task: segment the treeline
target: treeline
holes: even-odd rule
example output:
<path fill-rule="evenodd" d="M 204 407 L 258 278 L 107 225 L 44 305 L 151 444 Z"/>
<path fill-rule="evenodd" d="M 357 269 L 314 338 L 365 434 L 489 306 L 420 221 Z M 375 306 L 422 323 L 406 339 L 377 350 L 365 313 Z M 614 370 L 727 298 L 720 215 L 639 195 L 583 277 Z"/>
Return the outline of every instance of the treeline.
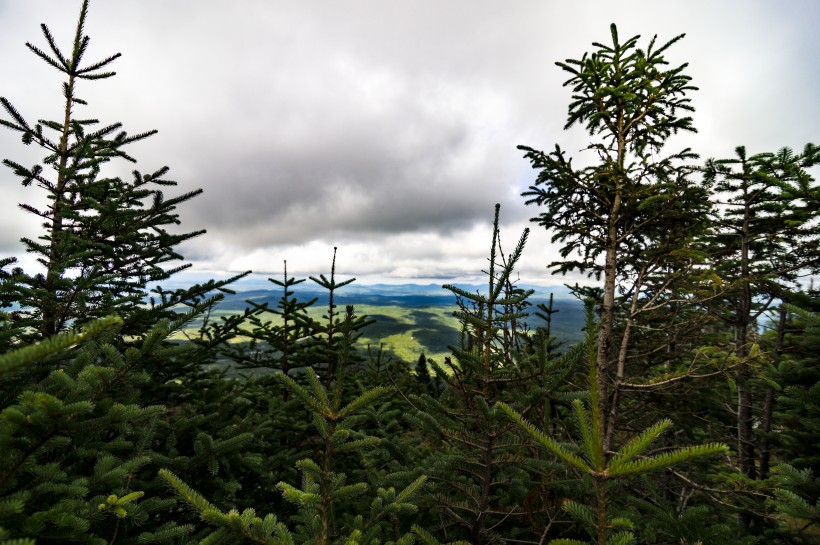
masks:
<path fill-rule="evenodd" d="M 810 172 L 820 158 L 817 147 L 751 155 L 739 146 L 736 158 L 701 162 L 690 149 L 665 155 L 664 144 L 677 131 L 693 131 L 686 64 L 672 69 L 663 55 L 678 39 L 639 47 L 639 37 L 622 41 L 613 24 L 610 42 L 559 66 L 569 73 L 572 93 L 567 126 L 582 125 L 590 136 L 591 165 L 579 169 L 559 146 L 549 153 L 522 147 L 538 174 L 526 196 L 562 248 L 555 272 L 579 271 L 601 280 L 601 288 L 574 286 L 586 306 L 585 341 L 568 347 L 550 333 L 559 316 L 550 305 L 532 305 L 513 277 L 529 231 L 511 248 L 502 246 L 496 206 L 484 291 L 473 293 L 448 285 L 462 329 L 461 341 L 443 361 L 400 361 L 357 341 L 369 318 L 333 302 L 352 279 L 338 279 L 333 255 L 327 276 L 271 279 L 283 295 L 274 307 L 250 303 L 244 313 L 213 320 L 210 314 L 236 278 L 170 291 L 152 287 L 182 270 L 176 245 L 203 232 L 179 233 L 177 207 L 200 192 L 168 197 L 167 167 L 125 180 L 102 173 L 109 160 L 133 161 L 126 146 L 153 133 L 137 134 L 82 116 L 81 82 L 109 77 L 114 56 L 86 63 L 85 0 L 70 49 L 61 50 L 44 24 L 45 46 L 25 45 L 63 75 L 64 119 L 32 123 L 4 97 L 2 125 L 43 150 L 45 159 L 33 167 L 3 160 L 21 182 L 47 197 L 45 206 L 20 205 L 43 222 L 41 237 L 21 240 L 27 253 L 37 257 L 42 272 L 25 272 L 9 257 L 0 264 L 0 545 L 199 543 L 331 544 L 548 543 L 559 545 L 817 543 L 820 539 L 820 454 L 820 333 L 817 292 L 801 290 L 798 278 L 818 272 L 820 194 Z M 327 292 L 326 314 L 318 320 L 306 311 L 317 302 L 294 297 L 294 286 L 309 280 Z M 203 326 L 184 343 L 169 338 L 198 320 Z M 246 375 L 229 377 L 212 364 L 227 360 Z M 543 327 L 528 328 L 527 315 L 541 317 Z"/>

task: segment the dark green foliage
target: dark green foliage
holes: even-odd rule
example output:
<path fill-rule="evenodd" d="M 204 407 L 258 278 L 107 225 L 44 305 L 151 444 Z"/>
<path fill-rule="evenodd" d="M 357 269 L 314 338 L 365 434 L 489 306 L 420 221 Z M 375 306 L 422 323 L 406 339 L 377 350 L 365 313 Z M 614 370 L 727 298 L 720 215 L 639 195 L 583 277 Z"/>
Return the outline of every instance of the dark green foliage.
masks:
<path fill-rule="evenodd" d="M 599 545 L 634 544 L 633 523 L 628 518 L 611 516 L 608 482 L 663 469 L 694 458 L 725 452 L 728 447 L 720 444 L 710 444 L 693 447 L 685 447 L 656 454 L 649 454 L 649 447 L 672 423 L 668 420 L 662 420 L 632 437 L 616 452 L 610 453 L 605 450 L 606 429 L 598 398 L 594 340 L 596 331 L 593 315 L 593 305 L 591 301 L 587 308 L 587 339 L 585 345 L 587 355 L 589 403 L 587 407 L 580 399 L 574 400 L 573 407 L 581 442 L 576 445 L 563 445 L 531 424 L 517 411 L 504 402 L 498 403 L 500 408 L 542 447 L 574 469 L 590 477 L 595 487 L 595 508 L 589 507 L 571 500 L 564 503 L 563 508 L 588 531 L 591 542 Z M 577 540 L 558 539 L 549 543 L 553 545 L 585 543 Z"/>
<path fill-rule="evenodd" d="M 671 69 L 665 56 L 682 35 L 658 46 L 654 37 L 645 49 L 638 46 L 639 35 L 622 42 L 613 23 L 610 44 L 594 43 L 594 52 L 556 64 L 571 75 L 565 83 L 573 92 L 565 128 L 582 123 L 592 140 L 586 150 L 595 154 L 594 164 L 579 169 L 558 145 L 551 154 L 520 145 L 538 174 L 535 182 L 523 196 L 543 210 L 533 220 L 552 232 L 552 240 L 561 242 L 561 260 L 549 264 L 554 273 L 577 271 L 604 281 L 599 301 L 600 325 L 597 342 L 598 396 L 606 430 L 605 449 L 609 450 L 616 438 L 625 382 L 643 382 L 654 373 L 645 357 L 663 345 L 681 344 L 677 337 L 701 327 L 696 317 L 679 311 L 697 302 L 699 285 L 711 281 L 700 266 L 704 259 L 696 238 L 706 230 L 709 206 L 707 187 L 697 183 L 691 176 L 693 168 L 685 164 L 698 156 L 689 149 L 662 156 L 667 140 L 678 131 L 695 132 L 691 118 L 684 114 L 693 110 L 687 94 L 696 89 L 686 73 L 686 64 Z M 661 361 L 663 374 L 671 371 L 667 361 Z M 663 328 L 658 328 L 658 315 L 663 316 Z"/>
<path fill-rule="evenodd" d="M 315 298 L 308 301 L 300 301 L 294 297 L 293 287 L 305 281 L 287 276 L 287 262 L 285 262 L 283 280 L 269 279 L 273 284 L 282 287 L 283 293 L 275 309 L 269 310 L 267 304 L 258 304 L 253 301 L 246 301 L 255 312 L 249 316 L 248 324 L 254 329 L 243 331 L 243 334 L 251 339 L 250 345 L 241 349 L 239 356 L 243 359 L 242 368 L 278 370 L 289 376 L 292 369 L 304 366 L 305 352 L 311 346 L 310 337 L 312 322 L 306 311 L 316 302 Z M 281 324 L 272 321 L 269 313 L 281 320 Z"/>
<path fill-rule="evenodd" d="M 799 470 L 785 463 L 779 466 L 779 471 L 775 479 L 777 486 L 770 502 L 776 513 L 775 517 L 779 524 L 779 532 L 773 534 L 785 542 L 804 543 L 820 543 L 820 481 L 810 469 Z"/>
<path fill-rule="evenodd" d="M 767 540 L 788 543 L 815 543 L 820 541 L 820 514 L 817 499 L 820 495 L 820 457 L 817 446 L 820 442 L 820 367 L 818 360 L 820 341 L 820 321 L 817 314 L 790 306 L 785 309 L 787 318 L 777 366 L 770 366 L 764 371 L 767 384 L 776 390 L 771 433 L 761 435 L 760 440 L 768 440 L 776 460 L 783 460 L 775 466 L 772 478 L 774 490 L 768 504 L 774 511 L 775 527 L 766 533 Z M 810 308 L 817 308 L 816 291 L 801 302 Z"/>
<path fill-rule="evenodd" d="M 761 458 L 753 431 L 756 394 L 754 380 L 763 361 L 756 347 L 755 325 L 776 300 L 789 301 L 799 277 L 820 270 L 820 231 L 817 220 L 820 209 L 820 190 L 807 170 L 820 161 L 820 149 L 808 143 L 801 155 L 785 148 L 776 153 L 766 153 L 748 156 L 744 147 L 736 148 L 737 159 L 709 160 L 704 169 L 707 180 L 713 181 L 720 205 L 714 212 L 715 228 L 707 239 L 712 265 L 722 284 L 722 292 L 710 301 L 710 310 L 723 321 L 732 333 L 731 348 L 740 363 L 734 375 L 737 384 L 737 447 L 741 471 L 750 479 L 767 476 L 769 462 L 766 453 Z M 764 428 L 769 428 L 774 391 L 768 390 L 763 409 Z"/>
<path fill-rule="evenodd" d="M 418 413 L 409 417 L 423 430 L 430 444 L 425 467 L 434 483 L 434 500 L 438 521 L 431 520 L 449 536 L 462 537 L 475 544 L 499 542 L 508 539 L 530 539 L 544 530 L 537 512 L 548 507 L 544 496 L 554 484 L 547 477 L 556 467 L 535 455 L 512 433 L 512 426 L 491 408 L 497 401 L 506 400 L 522 411 L 549 417 L 552 392 L 567 374 L 568 362 L 548 360 L 549 339 L 541 334 L 529 335 L 524 326 L 526 300 L 532 293 L 513 286 L 512 273 L 521 255 L 528 235 L 526 230 L 512 252 L 506 256 L 502 250 L 499 232 L 499 209 L 496 205 L 489 261 L 487 294 L 470 293 L 453 286 L 444 286 L 456 295 L 459 309 L 455 314 L 463 324 L 461 347 L 452 347 L 455 361 L 447 357 L 444 368 L 433 364 L 438 378 L 444 381 L 444 391 L 436 397 L 429 392 L 411 398 Z"/>
<path fill-rule="evenodd" d="M 578 122 L 584 124 L 590 136 L 599 136 L 600 142 L 590 143 L 589 148 L 599 154 L 602 163 L 579 170 L 575 169 L 559 146 L 550 155 L 522 145 L 527 157 L 540 172 L 534 186 L 524 194 L 530 203 L 546 207 L 534 220 L 554 232 L 553 239 L 564 243 L 561 253 L 563 260 L 550 265 L 558 271 L 579 270 L 600 277 L 605 267 L 595 260 L 614 243 L 628 252 L 648 244 L 654 234 L 662 235 L 659 220 L 669 228 L 671 214 L 690 213 L 689 207 L 701 193 L 681 176 L 680 161 L 695 157 L 688 149 L 661 159 L 654 158 L 671 134 L 680 131 L 694 131 L 690 117 L 677 117 L 679 110 L 692 111 L 686 93 L 697 88 L 690 85 L 690 78 L 683 73 L 686 65 L 670 70 L 663 55 L 682 35 L 656 49 L 654 37 L 645 51 L 637 47 L 638 35 L 620 43 L 616 27 L 611 25 L 612 45 L 596 44 L 597 52 L 578 59 L 556 64 L 572 75 L 565 85 L 573 87 L 573 101 L 570 105 L 565 129 Z M 610 225 L 617 226 L 618 240 L 611 240 Z M 618 266 L 622 271 L 635 265 L 624 259 Z M 583 256 L 583 260 L 565 259 L 576 250 Z"/>
<path fill-rule="evenodd" d="M 693 544 L 700 543 L 714 545 L 752 545 L 758 541 L 753 537 L 738 538 L 737 531 L 733 524 L 728 524 L 716 517 L 712 510 L 705 505 L 686 507 L 679 511 L 664 503 L 659 504 L 637 499 L 632 501 L 640 513 L 634 516 L 643 518 L 641 542 L 654 545 L 666 545 Z"/>
<path fill-rule="evenodd" d="M 132 182 L 104 176 L 102 168 L 113 159 L 135 161 L 124 149 L 130 144 L 145 139 L 157 131 L 151 131 L 130 135 L 122 130 L 120 123 L 100 124 L 98 120 L 79 117 L 77 110 L 87 105 L 77 94 L 80 82 L 111 77 L 110 64 L 121 55 L 115 54 L 96 62 L 86 63 L 84 58 L 89 42 L 83 31 L 89 3 L 85 0 L 82 5 L 73 42 L 67 55 L 58 47 L 46 25 L 41 26 L 49 48 L 44 50 L 30 43 L 25 44 L 37 56 L 63 74 L 64 119 L 57 121 L 39 121 L 32 126 L 4 96 L 0 101 L 8 117 L 0 120 L 0 124 L 19 133 L 25 144 L 35 143 L 47 154 L 42 163 L 28 167 L 8 159 L 3 161 L 26 186 L 34 185 L 44 191 L 49 202 L 45 209 L 23 203 L 22 208 L 42 219 L 45 232 L 38 240 L 22 239 L 26 251 L 36 255 L 46 272 L 17 278 L 15 301 L 22 307 L 13 317 L 23 326 L 35 330 L 39 337 L 48 337 L 77 323 L 115 312 L 127 317 L 122 330 L 127 334 L 145 331 L 154 315 L 146 315 L 140 310 L 148 284 L 168 278 L 185 266 L 167 267 L 168 263 L 182 258 L 173 247 L 205 231 L 175 234 L 167 229 L 179 223 L 176 206 L 199 194 L 201 189 L 168 199 L 162 191 L 176 183 L 165 178 L 167 166 L 146 175 L 134 170 Z"/>
<path fill-rule="evenodd" d="M 426 358 L 423 352 L 419 357 L 415 369 L 416 379 L 424 390 L 430 390 L 432 381 Z"/>
<path fill-rule="evenodd" d="M 84 333 L 63 334 L 2 356 L 0 366 L 9 371 L 0 378 L 0 388 L 7 395 L 10 387 L 20 390 L 16 403 L 4 404 L 0 418 L 0 502 L 16 506 L 0 516 L 1 524 L 10 535 L 36 537 L 38 543 L 107 543 L 119 533 L 137 535 L 146 521 L 158 510 L 166 506 L 160 501 L 138 501 L 145 495 L 136 476 L 152 460 L 147 449 L 157 421 L 165 410 L 161 405 L 141 406 L 137 403 L 140 382 L 149 378 L 138 370 L 141 360 L 162 347 L 160 342 L 167 333 L 167 324 L 159 324 L 141 348 L 120 352 L 110 342 L 113 335 L 112 327 L 122 323 L 115 318 L 93 322 Z M 20 388 L 20 383 L 30 376 L 25 367 L 48 371 L 44 378 Z M 94 336 L 98 338 L 73 349 L 69 347 Z M 168 523 L 168 531 L 178 527 Z"/>
<path fill-rule="evenodd" d="M 200 233 L 174 234 L 170 232 L 179 222 L 175 207 L 196 195 L 198 191 L 167 199 L 162 191 L 176 184 L 164 178 L 167 167 L 146 175 L 136 172 L 131 183 L 103 175 L 107 162 L 120 158 L 133 162 L 124 147 L 154 133 L 127 135 L 118 124 L 103 125 L 76 115 L 85 102 L 76 95 L 79 82 L 113 76 L 107 70 L 118 54 L 90 64 L 82 64 L 89 39 L 83 32 L 89 4 L 82 4 L 70 55 L 63 55 L 45 24 L 46 51 L 28 43 L 29 49 L 63 74 L 64 120 L 29 124 L 6 98 L 0 99 L 7 115 L 0 124 L 21 134 L 24 144 L 35 143 L 48 154 L 40 164 L 29 168 L 9 160 L 3 161 L 26 186 L 38 186 L 48 198 L 48 207 L 21 206 L 43 220 L 43 234 L 36 240 L 22 239 L 25 250 L 36 255 L 45 272 L 31 275 L 19 269 L 5 270 L 13 261 L 0 262 L 0 303 L 4 308 L 0 338 L 4 351 L 38 338 L 41 342 L 12 352 L 5 359 L 8 371 L 0 379 L 0 439 L 3 461 L 0 471 L 0 494 L 12 507 L 2 513 L 7 537 L 35 536 L 39 543 L 176 543 L 185 539 L 190 527 L 168 516 L 176 501 L 163 498 L 164 488 L 156 481 L 157 463 L 187 470 L 201 480 L 202 473 L 214 476 L 229 464 L 226 455 L 250 439 L 249 424 L 243 428 L 228 420 L 241 404 L 237 396 L 227 397 L 233 409 L 214 413 L 202 393 L 216 385 L 225 394 L 231 385 L 203 370 L 216 358 L 216 347 L 234 337 L 242 315 L 206 323 L 197 338 L 185 343 L 171 342 L 168 337 L 213 308 L 231 279 L 168 292 L 157 286 L 149 299 L 149 284 L 168 278 L 183 267 L 169 267 L 169 263 L 181 258 L 173 247 Z M 65 333 L 86 323 L 100 334 L 78 347 L 73 346 L 89 334 Z M 236 492 L 237 481 L 222 473 L 215 489 Z M 106 322 L 90 322 L 109 313 L 119 315 Z"/>
<path fill-rule="evenodd" d="M 281 324 L 254 322 L 261 325 L 266 338 L 278 340 L 280 348 L 268 362 L 274 372 L 270 377 L 285 386 L 289 398 L 306 408 L 314 427 L 307 456 L 296 462 L 301 485 L 281 481 L 275 486 L 295 509 L 288 526 L 278 523 L 274 516 L 256 517 L 254 509 L 224 512 L 207 501 L 173 473 L 163 471 L 162 476 L 196 511 L 203 521 L 218 527 L 216 531 L 205 530 L 198 535 L 207 543 L 229 542 L 239 536 L 261 543 L 299 542 L 326 545 L 340 543 L 412 543 L 413 536 L 402 531 L 407 516 L 415 513 L 417 508 L 412 500 L 426 479 L 398 469 L 388 460 L 402 457 L 383 455 L 398 447 L 394 433 L 402 432 L 392 424 L 399 422 L 398 411 L 387 402 L 394 391 L 389 387 L 367 385 L 353 381 L 359 361 L 355 354 L 355 342 L 368 319 L 356 316 L 350 305 L 341 317 L 333 303 L 335 291 L 353 281 L 336 282 L 335 253 L 330 275 L 312 279 L 329 291 L 329 302 L 324 324 L 314 321 L 301 314 L 306 333 L 313 341 L 300 359 L 298 368 L 275 368 L 285 353 L 290 353 L 288 346 L 291 309 L 302 311 L 310 304 L 300 307 L 289 304 L 287 287 L 294 282 L 288 279 L 281 284 L 286 290 L 280 305 Z M 299 437 L 292 425 L 285 435 L 304 442 L 306 437 Z M 367 433 L 373 426 L 382 437 Z M 266 360 L 256 358 L 255 365 L 261 366 Z M 394 485 L 403 482 L 400 489 Z"/>
<path fill-rule="evenodd" d="M 102 174 L 109 161 L 132 160 L 125 147 L 154 133 L 128 135 L 118 126 L 79 118 L 78 83 L 107 77 L 115 55 L 84 65 L 87 1 L 83 2 L 70 56 L 61 51 L 44 25 L 47 48 L 27 47 L 64 76 L 64 120 L 30 123 L 3 97 L 3 125 L 48 155 L 32 168 L 4 161 L 25 186 L 38 187 L 48 200 L 47 207 L 22 206 L 43 220 L 43 235 L 22 245 L 39 258 L 45 272 L 30 275 L 9 258 L 0 260 L 0 458 L 0 545 L 152 543 L 365 545 L 457 542 L 564 545 L 817 543 L 820 457 L 817 316 L 783 304 L 768 333 L 760 334 L 766 312 L 783 301 L 816 311 L 816 300 L 795 291 L 799 277 L 818 269 L 818 195 L 810 169 L 818 165 L 818 147 L 747 157 L 742 147 L 734 160 L 710 160 L 702 170 L 684 164 L 696 156 L 688 150 L 662 156 L 666 141 L 677 131 L 693 132 L 686 65 L 671 69 L 664 57 L 680 36 L 657 48 L 654 39 L 642 50 L 637 36 L 622 43 L 613 24 L 610 44 L 594 44 L 595 52 L 560 64 L 574 93 L 565 126 L 584 125 L 597 162 L 579 169 L 559 146 L 551 154 L 523 147 L 539 176 L 525 196 L 542 208 L 534 221 L 552 230 L 564 259 L 549 265 L 556 272 L 578 271 L 603 280 L 603 287 L 576 286 L 573 293 L 589 302 L 585 340 L 571 347 L 553 338 L 562 321 L 554 303 L 534 305 L 513 278 L 529 232 L 506 254 L 502 247 L 496 206 L 484 293 L 445 286 L 455 297 L 460 333 L 423 308 L 412 312 L 417 335 L 429 349 L 461 335 L 442 362 L 420 355 L 404 362 L 383 345 L 359 346 L 372 318 L 359 315 L 341 290 L 355 279 L 337 279 L 335 250 L 329 274 L 309 278 L 322 291 L 318 299 L 298 300 L 294 288 L 305 281 L 287 276 L 270 281 L 283 290 L 281 298 L 215 319 L 214 310 L 234 279 L 169 291 L 154 285 L 180 270 L 175 245 L 202 232 L 176 234 L 177 206 L 199 192 L 166 198 L 166 168 L 125 181 Z M 378 331 L 387 336 L 401 325 L 384 317 Z M 721 444 L 734 434 L 739 439 L 737 456 Z M 310 312 L 317 300 L 328 301 L 323 316 Z M 738 414 L 727 410 L 737 398 Z"/>

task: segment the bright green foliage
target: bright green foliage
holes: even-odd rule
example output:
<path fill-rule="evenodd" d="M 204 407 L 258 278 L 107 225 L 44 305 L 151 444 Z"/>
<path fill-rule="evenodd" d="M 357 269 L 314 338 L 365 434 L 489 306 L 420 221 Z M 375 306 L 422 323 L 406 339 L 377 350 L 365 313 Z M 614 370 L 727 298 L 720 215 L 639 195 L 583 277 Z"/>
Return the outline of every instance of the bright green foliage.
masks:
<path fill-rule="evenodd" d="M 121 323 L 119 317 L 94 321 L 82 333 L 65 333 L 0 357 L 1 362 L 14 362 L 18 367 L 0 376 L 0 392 L 5 400 L 16 391 L 17 402 L 3 405 L 0 420 L 0 503 L 12 507 L 0 510 L 0 524 L 9 536 L 34 536 L 40 544 L 70 542 L 104 544 L 115 538 L 146 533 L 145 522 L 166 506 L 163 502 L 143 501 L 144 490 L 133 490 L 144 483 L 137 477 L 152 460 L 148 448 L 157 420 L 165 410 L 161 405 L 141 406 L 136 403 L 140 382 L 149 379 L 138 371 L 141 362 L 161 347 L 159 340 L 168 335 L 167 324 L 159 324 L 140 349 L 134 348 L 121 352 L 112 345 L 113 327 Z M 168 521 L 164 530 L 178 536 L 189 530 Z M 165 539 L 154 542 L 167 543 L 174 541 Z"/>
<path fill-rule="evenodd" d="M 223 512 L 170 472 L 162 472 L 162 477 L 177 490 L 181 497 L 195 508 L 202 520 L 220 528 L 204 537 L 204 543 L 230 542 L 235 535 L 261 543 L 313 543 L 323 545 L 347 543 L 412 543 L 413 535 L 401 531 L 405 519 L 418 510 L 413 500 L 426 480 L 421 475 L 408 482 L 407 475 L 393 475 L 380 465 L 381 438 L 362 431 L 368 419 L 379 419 L 383 411 L 392 411 L 383 402 L 393 394 L 393 389 L 385 386 L 359 387 L 351 380 L 356 362 L 355 345 L 360 329 L 369 323 L 366 317 L 357 316 L 349 305 L 341 317 L 336 310 L 334 291 L 354 280 L 336 282 L 335 254 L 330 276 L 312 279 L 330 291 L 328 310 L 322 323 L 302 317 L 308 332 L 314 341 L 294 366 L 276 370 L 276 360 L 270 360 L 271 369 L 278 371 L 269 376 L 284 386 L 294 402 L 301 403 L 312 419 L 316 434 L 310 440 L 316 446 L 311 456 L 296 462 L 301 482 L 298 486 L 281 480 L 276 486 L 286 501 L 295 507 L 290 530 L 270 515 L 264 518 L 256 517 L 253 509 Z M 280 339 L 282 349 L 290 338 L 283 325 L 263 324 L 268 339 Z M 287 288 L 292 282 L 286 276 L 286 294 L 279 307 L 283 313 L 290 313 Z M 400 489 L 392 484 L 400 480 L 408 483 Z M 259 357 L 257 366 L 267 361 Z M 323 373 L 321 377 L 314 368 Z"/>
<path fill-rule="evenodd" d="M 66 333 L 34 345 L 30 345 L 0 356 L 0 380 L 4 379 L 3 375 L 24 366 L 31 365 L 42 359 L 55 354 L 88 338 L 98 334 L 107 329 L 118 325 L 122 322 L 118 318 L 99 319 L 89 324 L 81 333 Z M 25 511 L 25 501 L 29 495 L 22 494 L 15 497 L 4 496 L 0 501 L 0 521 L 5 521 L 13 517 L 20 517 Z M 6 540 L 10 533 L 0 525 L 0 545 L 34 545 L 34 540 L 22 539 Z M 4 418 L 4 413 L 0 413 L 0 419 Z"/>
<path fill-rule="evenodd" d="M 727 446 L 716 444 L 679 448 L 659 454 L 647 454 L 649 447 L 672 423 L 668 420 L 662 420 L 629 440 L 610 457 L 604 448 L 604 424 L 597 397 L 597 368 L 595 361 L 593 308 L 591 302 L 587 307 L 587 334 L 589 406 L 585 406 L 581 400 L 574 400 L 573 405 L 581 443 L 574 445 L 565 445 L 556 441 L 530 423 L 517 411 L 501 401 L 496 405 L 540 445 L 566 463 L 592 479 L 596 493 L 596 509 L 574 502 L 565 502 L 564 509 L 574 518 L 584 523 L 594 543 L 601 545 L 634 543 L 632 532 L 632 523 L 623 518 L 610 518 L 607 509 L 607 482 L 629 476 L 643 474 L 672 466 L 694 458 L 727 452 Z M 572 540 L 554 540 L 551 544 L 582 543 Z"/>
<path fill-rule="evenodd" d="M 0 356 L 0 375 L 11 372 L 18 368 L 36 363 L 50 356 L 95 336 L 104 331 L 123 324 L 119 317 L 106 317 L 90 323 L 80 331 L 74 332 L 68 332 L 32 345 L 28 345 Z"/>
<path fill-rule="evenodd" d="M 294 543 L 291 534 L 285 525 L 277 521 L 276 517 L 270 514 L 263 517 L 258 517 L 253 509 L 246 509 L 241 513 L 235 509 L 226 513 L 222 512 L 170 471 L 160 470 L 160 477 L 176 490 L 179 495 L 197 511 L 201 519 L 220 528 L 198 543 L 212 545 L 226 543 L 237 542 L 236 537 L 243 538 L 251 542 L 269 545 L 290 545 Z"/>

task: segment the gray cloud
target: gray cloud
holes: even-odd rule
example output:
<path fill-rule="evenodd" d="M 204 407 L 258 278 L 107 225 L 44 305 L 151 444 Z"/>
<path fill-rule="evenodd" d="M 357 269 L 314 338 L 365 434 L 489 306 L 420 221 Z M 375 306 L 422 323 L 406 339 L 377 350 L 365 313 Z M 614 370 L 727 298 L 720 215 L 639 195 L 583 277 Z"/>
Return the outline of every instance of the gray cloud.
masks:
<path fill-rule="evenodd" d="M 208 235 L 184 247 L 196 267 L 226 269 L 250 262 L 266 270 L 282 260 L 276 254 L 342 241 L 357 248 L 358 269 L 374 275 L 422 274 L 403 255 L 444 276 L 467 266 L 462 258 L 485 250 L 474 229 L 489 222 L 494 202 L 502 202 L 506 221 L 517 226 L 536 213 L 518 195 L 533 177 L 514 145 L 522 143 L 550 149 L 557 141 L 570 150 L 580 149 L 587 139 L 581 132 L 562 133 L 569 92 L 560 86 L 565 77 L 553 62 L 581 55 L 592 41 L 607 41 L 609 22 L 618 22 L 622 35 L 689 35 L 668 54 L 674 63 L 691 62 L 689 71 L 701 90 L 693 96 L 700 135 L 679 140 L 706 155 L 729 155 L 739 143 L 759 151 L 816 140 L 819 45 L 814 33 L 820 18 L 820 6 L 811 0 L 775 5 L 769 2 L 607 2 L 596 0 L 570 3 L 469 1 L 394 3 L 362 0 L 330 3 L 247 0 L 238 4 L 205 0 L 122 0 L 106 2 L 93 1 L 86 31 L 92 36 L 91 59 L 122 50 L 115 78 L 82 86 L 90 111 L 104 121 L 122 121 L 131 133 L 157 128 L 160 135 L 133 147 L 141 169 L 148 171 L 168 163 L 181 191 L 202 187 L 206 194 L 181 207 L 184 227 L 209 229 Z M 37 24 L 45 21 L 63 43 L 70 39 L 78 2 L 0 0 L 0 69 L 5 75 L 0 91 L 30 117 L 60 116 L 59 78 L 24 49 L 24 41 L 43 42 Z M 36 234 L 37 226 L 8 205 L 27 199 L 9 173 L 0 171 L 0 251 L 14 254 L 18 236 Z M 1 156 L 33 162 L 38 156 L 2 130 L 0 137 Z M 533 275 L 554 257 L 544 236 L 531 251 L 541 261 L 526 265 Z M 113 167 L 125 175 L 132 166 Z"/>

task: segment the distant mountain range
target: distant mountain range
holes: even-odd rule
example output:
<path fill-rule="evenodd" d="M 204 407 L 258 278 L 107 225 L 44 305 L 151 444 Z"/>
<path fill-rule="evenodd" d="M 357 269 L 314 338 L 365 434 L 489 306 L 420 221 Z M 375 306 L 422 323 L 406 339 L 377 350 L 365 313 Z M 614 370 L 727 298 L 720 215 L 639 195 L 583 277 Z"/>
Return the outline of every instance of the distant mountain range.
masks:
<path fill-rule="evenodd" d="M 398 307 L 415 322 L 420 310 L 436 308 L 456 310 L 456 299 L 453 293 L 436 284 L 354 284 L 341 287 L 336 294 L 335 301 L 339 306 L 350 305 L 358 306 L 367 305 L 379 307 Z M 568 289 L 562 286 L 555 289 L 553 307 L 559 312 L 553 316 L 552 333 L 561 340 L 570 343 L 580 340 L 584 317 L 583 304 L 570 294 Z M 218 309 L 232 311 L 240 311 L 246 308 L 249 300 L 259 304 L 266 303 L 273 309 L 282 295 L 282 288 L 270 283 L 270 289 L 249 289 L 226 295 Z M 298 300 L 306 301 L 317 298 L 316 306 L 320 308 L 328 303 L 328 292 L 308 280 L 293 287 L 294 295 Z M 530 298 L 533 312 L 536 304 L 548 302 L 551 288 L 521 285 L 526 289 L 534 289 L 536 293 Z M 460 289 L 470 292 L 486 293 L 487 286 L 475 284 L 456 284 Z M 376 311 L 370 310 L 366 312 L 377 320 L 394 320 Z M 542 325 L 540 319 L 533 317 L 530 322 L 530 328 Z M 418 325 L 407 325 L 406 328 L 414 328 Z"/>
<path fill-rule="evenodd" d="M 453 293 L 436 284 L 350 284 L 339 289 L 335 295 L 337 304 L 341 305 L 354 304 L 364 304 L 382 306 L 422 307 L 455 305 L 455 297 Z M 244 301 L 251 300 L 258 302 L 267 301 L 273 305 L 282 297 L 282 288 L 271 283 L 269 289 L 253 289 L 237 291 L 235 295 L 227 295 L 221 306 L 222 309 L 238 310 L 247 306 Z M 292 290 L 296 299 L 305 300 L 317 298 L 317 305 L 327 304 L 328 298 L 327 291 L 312 282 L 308 281 L 294 286 Z M 561 302 L 561 307 L 581 305 L 572 295 L 563 286 L 554 291 L 555 307 Z M 535 303 L 548 302 L 551 288 L 522 285 L 522 288 L 536 290 L 530 300 Z M 454 284 L 459 288 L 468 292 L 485 293 L 487 289 L 485 285 L 471 284 Z"/>

